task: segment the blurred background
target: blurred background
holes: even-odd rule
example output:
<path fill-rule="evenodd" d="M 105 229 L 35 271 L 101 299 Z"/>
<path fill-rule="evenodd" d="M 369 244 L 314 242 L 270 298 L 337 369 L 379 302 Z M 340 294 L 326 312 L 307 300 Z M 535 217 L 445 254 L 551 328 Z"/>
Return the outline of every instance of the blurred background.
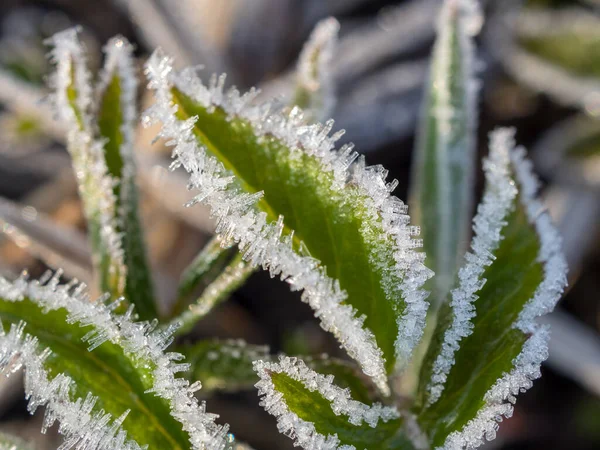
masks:
<path fill-rule="evenodd" d="M 395 195 L 406 200 L 414 136 L 440 0 L 385 1 L 375 0 L 1 0 L 0 11 L 0 274 L 11 277 L 26 267 L 36 276 L 48 267 L 64 267 L 67 274 L 86 281 L 91 269 L 82 213 L 62 131 L 45 102 L 45 80 L 50 68 L 43 40 L 55 32 L 76 24 L 82 25 L 92 67 L 99 67 L 103 42 L 120 33 L 136 44 L 140 67 L 153 48 L 160 46 L 182 66 L 203 64 L 205 73 L 228 72 L 228 83 L 243 89 L 260 86 L 263 98 L 289 98 L 293 91 L 295 61 L 315 23 L 331 14 L 341 22 L 340 41 L 331 66 L 338 99 L 333 114 L 337 127 L 347 130 L 343 140 L 354 142 L 370 164 L 383 164 L 400 183 Z M 528 147 L 543 184 L 543 197 L 562 234 L 570 270 L 570 287 L 556 312 L 547 319 L 553 326 L 551 356 L 535 386 L 518 400 L 515 416 L 502 425 L 498 439 L 488 447 L 511 449 L 600 449 L 600 0 L 485 1 L 486 23 L 479 39 L 480 76 L 484 82 L 480 102 L 479 157 L 486 155 L 487 133 L 496 126 L 516 126 L 518 142 Z M 161 143 L 151 144 L 157 130 L 139 129 L 137 147 L 146 234 L 154 267 L 160 275 L 159 291 L 165 307 L 173 296 L 178 276 L 212 234 L 212 224 L 202 207 L 183 208 L 190 196 L 183 173 L 167 171 L 169 153 Z M 310 309 L 279 282 L 257 272 L 246 285 L 196 327 L 194 337 L 242 338 L 253 344 L 268 344 L 273 352 L 284 351 L 291 354 L 339 354 L 336 343 L 320 329 Z M 243 440 L 262 450 L 292 448 L 291 441 L 277 433 L 274 420 L 258 407 L 256 392 L 211 394 L 210 410 L 220 414 Z M 0 429 L 23 435 L 40 449 L 57 447 L 56 435 L 39 436 L 40 418 L 27 415 L 18 378 L 0 383 Z M 152 103 L 142 84 L 139 95 L 142 108 Z M 479 172 L 477 188 L 480 193 L 482 177 Z"/>

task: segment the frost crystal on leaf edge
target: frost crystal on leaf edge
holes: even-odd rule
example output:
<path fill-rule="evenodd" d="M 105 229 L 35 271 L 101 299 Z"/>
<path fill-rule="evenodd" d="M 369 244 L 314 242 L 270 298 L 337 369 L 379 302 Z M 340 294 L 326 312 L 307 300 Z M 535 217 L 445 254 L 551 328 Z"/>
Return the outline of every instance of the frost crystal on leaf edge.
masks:
<path fill-rule="evenodd" d="M 187 380 L 174 377 L 177 373 L 189 370 L 189 365 L 177 363 L 184 355 L 172 352 L 164 352 L 172 341 L 173 328 L 165 330 L 157 329 L 158 322 L 133 322 L 131 318 L 133 313 L 133 306 L 123 315 L 116 315 L 112 312 L 119 302 L 106 306 L 103 297 L 92 301 L 86 291 L 85 285 L 73 281 L 60 286 L 59 281 L 62 271 L 53 274 L 49 272 L 38 281 L 29 282 L 26 273 L 12 283 L 0 277 L 0 297 L 6 301 L 18 302 L 26 298 L 36 303 L 45 311 L 63 308 L 68 312 L 67 322 L 94 327 L 83 339 L 89 344 L 90 351 L 108 341 L 122 348 L 130 356 L 135 364 L 152 367 L 153 387 L 147 391 L 169 401 L 172 417 L 181 423 L 185 431 L 189 434 L 192 447 L 199 450 L 224 450 L 226 446 L 226 435 L 229 427 L 215 424 L 216 415 L 206 412 L 204 403 L 200 404 L 193 393 L 201 388 L 199 381 L 191 385 Z"/>
<path fill-rule="evenodd" d="M 475 309 L 473 305 L 477 298 L 476 292 L 482 288 L 485 281 L 482 277 L 486 269 L 495 259 L 493 253 L 497 248 L 502 238 L 501 233 L 514 201 L 517 191 L 511 176 L 510 153 L 514 145 L 513 133 L 509 130 L 498 130 L 491 135 L 490 154 L 484 165 L 486 180 L 486 192 L 478 208 L 477 214 L 473 221 L 474 237 L 471 244 L 472 253 L 468 251 L 465 256 L 466 264 L 458 271 L 459 286 L 453 290 L 451 303 L 453 318 L 451 326 L 446 330 L 441 350 L 434 363 L 431 379 L 427 387 L 429 391 L 428 405 L 435 403 L 441 396 L 447 376 L 454 363 L 454 354 L 459 349 L 461 340 L 473 333 L 471 319 L 475 316 Z"/>
<path fill-rule="evenodd" d="M 64 441 L 61 448 L 77 448 L 83 450 L 143 450 L 134 440 L 127 440 L 127 433 L 120 427 L 128 414 L 128 410 L 113 422 L 111 415 L 102 410 L 92 412 L 97 399 L 89 393 L 85 399 L 71 400 L 70 394 L 74 381 L 64 374 L 59 374 L 51 379 L 44 366 L 45 361 L 51 353 L 49 349 L 39 352 L 37 338 L 24 333 L 25 325 L 22 321 L 19 325 L 12 324 L 9 332 L 5 333 L 0 325 L 0 372 L 7 377 L 24 367 L 24 380 L 26 397 L 29 401 L 27 409 L 33 415 L 39 406 L 45 406 L 45 412 L 42 433 L 53 425 L 55 421 L 59 422 L 59 433 L 64 435 Z M 0 290 L 4 290 L 7 286 L 0 286 Z"/>
<path fill-rule="evenodd" d="M 493 441 L 503 417 L 509 418 L 512 414 L 517 395 L 529 389 L 535 380 L 541 376 L 540 368 L 542 363 L 548 356 L 549 327 L 539 325 L 534 319 L 552 311 L 567 284 L 567 265 L 561 247 L 561 238 L 552 224 L 550 217 L 536 197 L 539 183 L 532 170 L 532 163 L 525 158 L 526 151 L 520 147 L 510 152 L 512 167 L 516 177 L 521 201 L 526 210 L 529 222 L 535 226 L 541 242 L 538 260 L 544 266 L 544 279 L 536 290 L 532 299 L 525 305 L 513 327 L 530 335 L 521 352 L 513 362 L 513 369 L 497 381 L 485 395 L 485 405 L 477 414 L 475 418 L 469 421 L 461 431 L 451 433 L 441 448 L 445 450 L 459 450 L 465 448 L 476 448 L 485 443 L 484 438 Z"/>
<path fill-rule="evenodd" d="M 309 368 L 301 359 L 291 357 L 279 356 L 279 363 L 264 361 L 255 361 L 252 366 L 260 378 L 256 386 L 262 399 L 260 405 L 264 407 L 266 411 L 277 418 L 279 431 L 293 439 L 295 444 L 309 450 L 355 450 L 353 445 L 341 445 L 337 434 L 325 436 L 317 432 L 313 424 L 302 419 L 289 410 L 283 398 L 283 394 L 277 391 L 271 379 L 271 373 L 283 373 L 292 379 L 300 382 L 311 392 L 316 391 L 331 403 L 332 411 L 337 415 L 346 415 L 350 424 L 360 426 L 364 422 L 374 429 L 380 419 L 386 422 L 400 417 L 399 411 L 392 407 L 385 407 L 378 403 L 369 406 L 352 399 L 347 389 L 342 389 L 333 383 L 334 379 L 332 375 L 326 376 L 318 373 Z"/>
<path fill-rule="evenodd" d="M 432 273 L 422 264 L 423 255 L 413 250 L 420 242 L 412 239 L 416 229 L 407 225 L 406 205 L 389 193 L 396 187 L 397 182 L 385 183 L 387 172 L 380 166 L 365 168 L 364 157 L 352 165 L 358 156 L 351 145 L 344 146 L 337 152 L 332 150 L 341 133 L 328 137 L 334 122 L 329 120 L 326 125 L 302 126 L 302 112 L 295 107 L 288 117 L 278 113 L 269 114 L 270 104 L 254 107 L 247 105 L 256 95 L 258 91 L 252 90 L 242 96 L 235 89 L 223 94 L 224 77 L 213 77 L 208 88 L 199 80 L 193 69 L 187 69 L 179 74 L 173 73 L 172 61 L 157 50 L 146 64 L 149 87 L 155 91 L 156 103 L 147 112 L 143 122 L 147 124 L 161 122 L 163 126 L 159 136 L 169 139 L 174 148 L 174 167 L 183 166 L 191 175 L 190 184 L 201 192 L 192 203 L 201 202 L 210 206 L 217 223 L 217 233 L 222 234 L 226 241 L 237 242 L 246 260 L 254 265 L 269 269 L 272 276 L 279 275 L 295 289 L 304 291 L 302 299 L 313 307 L 324 329 L 333 333 L 340 341 L 350 356 L 357 360 L 366 374 L 372 377 L 382 392 L 389 393 L 382 354 L 371 331 L 363 327 L 364 318 L 358 318 L 352 306 L 340 304 L 348 297 L 337 282 L 328 277 L 315 259 L 300 255 L 293 250 L 289 236 L 282 238 L 283 217 L 275 224 L 267 222 L 265 213 L 256 213 L 254 205 L 263 193 L 249 194 L 241 192 L 234 184 L 234 178 L 217 159 L 207 154 L 204 148 L 198 144 L 192 132 L 196 118 L 180 121 L 175 115 L 178 107 L 172 103 L 170 89 L 174 84 L 193 99 L 208 108 L 220 107 L 231 117 L 239 117 L 249 122 L 258 136 L 269 134 L 279 139 L 292 150 L 304 152 L 321 160 L 324 169 L 333 173 L 333 189 L 341 190 L 349 180 L 358 187 L 369 201 L 370 214 L 382 217 L 382 227 L 397 244 L 394 256 L 397 262 L 396 273 L 389 277 L 399 283 L 393 284 L 389 279 L 384 288 L 400 292 L 406 303 L 405 313 L 399 320 L 399 333 L 396 343 L 396 352 L 399 360 L 405 363 L 422 334 L 427 307 L 426 294 L 420 287 Z"/>
<path fill-rule="evenodd" d="M 93 122 L 89 112 L 95 106 L 92 98 L 91 77 L 87 67 L 85 52 L 78 38 L 79 28 L 71 28 L 54 35 L 45 42 L 53 47 L 50 53 L 50 58 L 56 65 L 56 70 L 50 79 L 50 85 L 53 89 L 51 99 L 58 117 L 67 129 L 67 147 L 71 155 L 74 169 L 88 222 L 93 221 L 97 218 L 103 247 L 110 259 L 109 274 L 117 279 L 117 290 L 122 293 L 124 289 L 127 269 L 124 260 L 124 254 L 121 241 L 121 234 L 117 232 L 115 219 L 117 202 L 112 189 L 116 181 L 110 176 L 104 157 L 103 143 L 95 138 L 93 130 Z M 75 106 L 80 113 L 76 115 L 67 92 L 72 88 L 76 90 Z"/>

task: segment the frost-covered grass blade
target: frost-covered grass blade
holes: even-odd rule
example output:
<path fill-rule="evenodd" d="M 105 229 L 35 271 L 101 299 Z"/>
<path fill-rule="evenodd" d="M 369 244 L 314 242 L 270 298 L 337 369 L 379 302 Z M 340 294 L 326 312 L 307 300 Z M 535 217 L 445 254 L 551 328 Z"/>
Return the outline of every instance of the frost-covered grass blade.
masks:
<path fill-rule="evenodd" d="M 281 357 L 278 362 L 256 361 L 254 367 L 261 380 L 255 385 L 262 397 L 261 404 L 265 410 L 277 418 L 279 431 L 293 439 L 295 444 L 306 449 L 344 449 L 371 448 L 375 445 L 381 449 L 408 449 L 412 447 L 400 433 L 402 421 L 397 410 L 377 403 L 369 405 L 357 401 L 351 398 L 348 391 L 340 388 L 334 384 L 334 377 L 322 375 L 307 367 L 304 362 L 295 358 Z"/>
<path fill-rule="evenodd" d="M 109 292 L 116 299 L 124 293 L 125 285 L 126 269 L 121 239 L 115 218 L 117 213 L 117 202 L 113 192 L 114 180 L 110 175 L 103 156 L 103 143 L 95 137 L 92 113 L 93 103 L 91 84 L 91 76 L 86 65 L 85 53 L 77 38 L 77 30 L 70 29 L 53 36 L 48 43 L 53 46 L 51 57 L 56 64 L 56 71 L 51 82 L 54 91 L 53 99 L 58 117 L 67 129 L 67 147 L 71 156 L 87 221 L 93 259 L 101 292 Z"/>
<path fill-rule="evenodd" d="M 150 268 L 147 259 L 142 226 L 138 210 L 139 197 L 136 182 L 136 167 L 134 153 L 134 135 L 138 120 L 137 105 L 137 79 L 131 44 L 123 37 L 114 37 L 105 46 L 106 59 L 97 91 L 98 105 L 97 119 L 98 127 L 104 150 L 104 157 L 108 172 L 113 179 L 113 191 L 116 203 L 114 222 L 121 237 L 124 260 L 127 270 L 124 293 L 127 299 L 134 304 L 141 317 L 148 319 L 157 316 Z"/>
<path fill-rule="evenodd" d="M 382 167 L 367 167 L 349 145 L 334 151 L 335 142 L 341 135 L 328 136 L 333 124 L 306 126 L 298 107 L 285 116 L 269 104 L 251 106 L 254 90 L 242 96 L 235 89 L 223 93 L 224 78 L 213 78 L 208 87 L 203 84 L 192 69 L 174 72 L 169 58 L 155 52 L 145 69 L 158 102 L 147 113 L 146 122 L 159 121 L 164 125 L 161 134 L 175 145 L 176 166 L 182 166 L 191 173 L 191 184 L 200 191 L 195 201 L 208 204 L 217 220 L 217 230 L 227 242 L 237 242 L 245 259 L 253 265 L 260 265 L 287 280 L 294 290 L 304 290 L 303 299 L 312 306 L 325 329 L 335 334 L 348 352 L 374 380 L 383 392 L 388 392 L 386 378 L 395 366 L 405 364 L 421 335 L 427 307 L 421 285 L 431 274 L 422 264 L 422 255 L 413 250 L 420 243 L 412 238 L 419 230 L 409 225 L 406 206 L 390 194 L 397 184 L 384 181 L 387 173 Z"/>
<path fill-rule="evenodd" d="M 468 224 L 471 218 L 476 132 L 478 82 L 475 78 L 475 58 L 472 38 L 479 30 L 482 20 L 477 2 L 472 0 L 445 0 L 438 19 L 438 32 L 431 63 L 427 97 L 423 109 L 414 165 L 411 203 L 415 220 L 421 227 L 427 259 L 426 263 L 436 274 L 430 283 L 431 291 L 432 314 L 445 302 L 462 253 L 466 249 L 468 238 Z"/>
<path fill-rule="evenodd" d="M 530 163 L 524 160 L 524 149 L 515 149 L 511 130 L 498 130 L 491 138 L 490 156 L 485 166 L 487 179 L 486 193 L 474 222 L 475 235 L 471 252 L 466 255 L 466 263 L 460 270 L 450 305 L 445 308 L 434 339 L 421 374 L 422 401 L 418 420 L 434 446 L 453 449 L 478 447 L 485 439 L 494 439 L 500 417 L 510 417 L 516 395 L 531 386 L 533 380 L 538 378 L 541 363 L 547 356 L 547 329 L 536 324 L 535 318 L 552 310 L 566 284 L 566 265 L 560 247 L 560 240 L 541 204 L 536 199 L 537 181 L 531 173 Z"/>
<path fill-rule="evenodd" d="M 6 433 L 0 433 L 0 450 L 33 450 L 31 446 L 26 442 L 20 438 Z"/>

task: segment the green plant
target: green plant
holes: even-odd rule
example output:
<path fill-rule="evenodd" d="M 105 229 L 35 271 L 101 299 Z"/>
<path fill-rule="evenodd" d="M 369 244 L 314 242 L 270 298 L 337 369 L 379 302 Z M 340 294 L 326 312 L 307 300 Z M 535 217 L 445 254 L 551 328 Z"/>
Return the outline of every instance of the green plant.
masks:
<path fill-rule="evenodd" d="M 197 194 L 190 202 L 208 204 L 216 223 L 217 236 L 184 273 L 174 312 L 158 317 L 138 212 L 133 149 L 136 86 L 130 45 L 121 37 L 106 45 L 106 62 L 95 93 L 76 29 L 52 37 L 52 55 L 57 67 L 53 83 L 55 109 L 68 130 L 68 143 L 88 224 L 98 289 L 106 293 L 94 301 L 75 280 L 62 285 L 60 270 L 33 282 L 24 275 L 14 281 L 0 280 L 0 315 L 5 329 L 0 339 L 0 369 L 9 374 L 23 367 L 30 412 L 46 405 L 45 429 L 58 419 L 67 449 L 176 448 L 221 449 L 241 446 L 194 395 L 201 386 L 235 389 L 256 383 L 264 408 L 278 418 L 278 429 L 306 449 L 352 449 L 473 448 L 494 437 L 500 419 L 510 416 L 516 395 L 531 386 L 547 353 L 548 330 L 535 323 L 536 317 L 552 310 L 566 283 L 566 266 L 560 250 L 560 240 L 536 197 L 537 183 L 522 149 L 514 149 L 513 131 L 502 129 L 491 134 L 490 154 L 484 163 L 486 189 L 473 222 L 471 250 L 465 253 L 472 201 L 477 87 L 472 39 L 483 22 L 475 1 L 448 0 L 442 6 L 414 174 L 413 199 L 425 237 L 426 259 L 404 203 L 390 194 L 398 183 L 386 181 L 387 172 L 380 166 L 368 167 L 350 144 L 334 150 L 341 133 L 330 134 L 334 123 L 312 124 L 298 106 L 280 107 L 256 101 L 256 90 L 242 95 L 234 88 L 224 92 L 225 77 L 213 77 L 205 86 L 194 69 L 174 70 L 171 59 L 157 50 L 146 64 L 145 72 L 156 102 L 143 116 L 144 124 L 161 123 L 160 136 L 173 145 L 173 169 L 184 167 Z M 206 341 L 184 346 L 174 346 L 174 333 L 183 333 L 247 278 L 257 266 L 286 281 L 312 307 L 324 330 L 331 331 L 356 364 L 331 358 L 272 357 L 266 350 L 235 342 Z M 309 108 L 308 117 L 320 117 L 330 105 L 327 66 L 338 27 L 331 19 L 318 27 L 301 60 L 296 100 Z M 398 394 L 402 379 L 411 374 L 419 383 L 405 398 Z M 199 284 L 207 285 L 197 302 L 190 295 Z M 430 314 L 425 286 L 432 291 Z M 440 274 L 434 277 L 424 260 Z"/>

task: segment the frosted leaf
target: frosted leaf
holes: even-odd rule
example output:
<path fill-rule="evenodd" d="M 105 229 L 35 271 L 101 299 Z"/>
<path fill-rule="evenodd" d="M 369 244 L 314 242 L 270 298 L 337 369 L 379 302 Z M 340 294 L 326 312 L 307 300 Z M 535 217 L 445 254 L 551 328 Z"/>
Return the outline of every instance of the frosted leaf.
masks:
<path fill-rule="evenodd" d="M 74 381 L 68 376 L 60 373 L 52 379 L 43 365 L 51 352 L 47 349 L 39 351 L 37 338 L 24 333 L 24 323 L 18 325 L 12 324 L 8 334 L 0 326 L 0 373 L 9 376 L 21 368 L 24 369 L 25 378 L 24 382 L 26 397 L 29 401 L 27 410 L 32 414 L 41 406 L 46 407 L 42 431 L 44 432 L 57 421 L 59 422 L 58 432 L 64 436 L 63 448 L 75 447 L 81 450 L 143 450 L 136 442 L 126 438 L 126 432 L 120 427 L 129 412 L 126 412 L 115 420 L 102 410 L 93 411 L 97 398 L 89 394 L 85 399 L 72 400 L 70 394 Z M 7 289 L 3 281 L 0 289 Z"/>
<path fill-rule="evenodd" d="M 60 286 L 59 281 L 61 275 L 60 271 L 53 274 L 49 272 L 40 280 L 29 282 L 26 273 L 12 283 L 0 277 L 0 299 L 17 302 L 26 298 L 40 306 L 43 311 L 62 309 L 67 310 L 67 322 L 93 328 L 83 337 L 91 350 L 108 341 L 122 348 L 136 366 L 151 370 L 153 386 L 148 392 L 164 399 L 169 403 L 172 416 L 182 424 L 183 428 L 189 435 L 192 448 L 200 450 L 224 450 L 226 445 L 227 426 L 218 425 L 213 421 L 219 416 L 206 412 L 205 403 L 200 403 L 193 393 L 198 390 L 199 385 L 190 385 L 187 380 L 175 376 L 178 372 L 187 371 L 190 365 L 179 363 L 183 356 L 175 352 L 164 353 L 173 340 L 174 327 L 163 329 L 157 328 L 157 322 L 132 322 L 133 307 L 130 307 L 126 314 L 120 315 L 113 314 L 114 308 L 118 306 L 119 300 L 107 306 L 102 297 L 93 301 L 89 296 L 84 285 L 78 285 L 76 281 Z"/>
<path fill-rule="evenodd" d="M 299 58 L 296 78 L 297 86 L 295 104 L 311 112 L 318 121 L 330 117 L 336 101 L 332 68 L 332 61 L 337 43 L 337 39 L 340 25 L 336 19 L 330 17 L 319 22 L 304 46 Z"/>
<path fill-rule="evenodd" d="M 535 227 L 540 244 L 537 260 L 543 267 L 543 278 L 532 297 L 525 305 L 513 325 L 514 328 L 529 336 L 520 353 L 514 360 L 510 371 L 502 376 L 485 394 L 485 404 L 473 419 L 468 422 L 462 429 L 449 435 L 443 448 L 448 449 L 474 448 L 483 444 L 485 439 L 489 440 L 493 439 L 498 428 L 498 423 L 504 417 L 510 417 L 518 394 L 530 388 L 533 380 L 539 378 L 541 364 L 548 356 L 548 345 L 549 332 L 548 327 L 540 326 L 535 319 L 540 316 L 551 312 L 559 299 L 567 283 L 566 275 L 567 267 L 561 248 L 561 240 L 542 204 L 536 198 L 538 181 L 532 172 L 530 162 L 525 159 L 525 151 L 521 148 L 510 150 L 511 170 L 515 176 L 521 205 L 525 210 L 529 224 Z M 495 132 L 495 137 L 504 135 L 510 139 L 514 132 L 506 129 Z"/>
<path fill-rule="evenodd" d="M 478 299 L 476 292 L 480 290 L 485 281 L 482 277 L 486 268 L 492 264 L 495 259 L 493 255 L 502 237 L 501 233 L 516 197 L 517 191 L 511 176 L 510 153 L 514 146 L 513 133 L 509 130 L 499 130 L 491 135 L 490 154 L 484 165 L 486 180 L 486 190 L 473 223 L 475 235 L 471 244 L 471 253 L 465 255 L 466 262 L 458 272 L 458 287 L 451 292 L 452 323 L 445 333 L 441 350 L 436 359 L 432 371 L 432 377 L 427 387 L 429 391 L 428 405 L 434 403 L 442 394 L 447 375 L 454 363 L 454 353 L 459 349 L 461 340 L 473 333 L 471 320 L 475 314 L 473 303 Z"/>
<path fill-rule="evenodd" d="M 92 240 L 95 267 L 108 267 L 100 270 L 103 286 L 117 296 L 121 295 L 125 287 L 126 269 L 120 235 L 115 219 L 117 211 L 117 202 L 113 190 L 116 181 L 109 174 L 103 155 L 103 143 L 95 138 L 91 111 L 95 109 L 91 89 L 91 76 L 86 65 L 85 51 L 78 39 L 78 29 L 73 28 L 56 34 L 46 42 L 53 47 L 49 55 L 56 66 L 56 71 L 51 77 L 50 85 L 53 89 L 52 99 L 57 116 L 67 126 L 67 148 L 70 154 L 85 212 L 92 235 L 99 235 L 98 243 L 95 236 Z"/>
<path fill-rule="evenodd" d="M 472 36 L 481 24 L 478 2 L 467 0 L 446 0 L 442 5 L 438 19 L 437 36 L 433 52 L 428 85 L 428 93 L 423 108 L 423 116 L 417 141 L 416 156 L 413 167 L 414 181 L 411 187 L 411 204 L 415 209 L 417 220 L 422 227 L 427 257 L 436 275 L 432 283 L 432 318 L 448 297 L 461 256 L 468 244 L 468 228 L 472 214 L 478 92 L 480 83 L 476 75 L 475 49 Z"/>
<path fill-rule="evenodd" d="M 395 255 L 397 267 L 385 275 L 381 285 L 391 298 L 403 298 L 406 303 L 404 315 L 400 320 L 396 351 L 399 360 L 405 364 L 422 333 L 427 306 L 421 286 L 431 273 L 422 265 L 423 255 L 414 251 L 420 242 L 413 239 L 415 229 L 410 227 L 405 205 L 389 193 L 396 185 L 385 181 L 388 172 L 378 166 L 366 168 L 362 158 L 349 167 L 356 157 L 348 146 L 338 153 L 333 149 L 341 134 L 329 135 L 333 125 L 332 120 L 323 125 L 303 126 L 302 111 L 296 107 L 287 115 L 270 111 L 270 105 L 252 106 L 255 90 L 241 96 L 234 88 L 224 94 L 222 78 L 213 77 L 208 86 L 204 85 L 192 69 L 174 73 L 171 59 L 156 51 L 147 64 L 146 69 L 150 88 L 155 90 L 156 103 L 146 112 L 145 123 L 161 122 L 163 126 L 160 136 L 169 140 L 174 147 L 174 167 L 183 166 L 190 174 L 190 184 L 200 192 L 192 203 L 201 202 L 209 206 L 217 223 L 217 231 L 227 243 L 237 243 L 246 261 L 269 270 L 272 276 L 278 275 L 289 283 L 293 290 L 303 290 L 302 300 L 311 305 L 325 330 L 332 332 L 340 341 L 350 356 L 357 360 L 366 374 L 372 377 L 382 392 L 389 392 L 382 351 L 377 347 L 373 333 L 365 327 L 352 306 L 343 303 L 347 296 L 336 281 L 329 278 L 317 260 L 293 250 L 289 237 L 282 238 L 283 222 L 281 217 L 277 223 L 267 222 L 266 214 L 257 212 L 255 204 L 262 196 L 261 192 L 250 194 L 242 192 L 235 182 L 235 177 L 199 145 L 192 132 L 195 117 L 181 122 L 176 116 L 177 106 L 173 104 L 170 90 L 173 85 L 209 110 L 216 107 L 222 108 L 231 119 L 238 117 L 249 122 L 257 136 L 275 136 L 293 152 L 304 152 L 322 162 L 323 170 L 334 174 L 332 188 L 334 194 L 350 184 L 358 188 L 366 200 L 369 216 L 382 218 L 382 228 L 397 245 Z M 371 255 L 373 264 L 380 265 L 377 255 Z"/>
<path fill-rule="evenodd" d="M 317 432 L 313 424 L 302 419 L 289 409 L 281 393 L 277 391 L 272 381 L 272 373 L 283 373 L 292 379 L 300 382 L 311 392 L 317 392 L 331 404 L 332 411 L 337 415 L 346 415 L 349 423 L 356 426 L 367 425 L 375 429 L 380 419 L 384 422 L 401 417 L 395 407 L 385 407 L 378 403 L 369 406 L 351 398 L 347 389 L 341 389 L 333 383 L 333 376 L 326 376 L 318 373 L 309 368 L 302 360 L 280 355 L 279 362 L 255 361 L 253 365 L 260 379 L 256 386 L 262 399 L 260 405 L 264 407 L 266 411 L 277 418 L 279 431 L 294 439 L 294 444 L 307 449 L 354 449 L 354 446 L 342 446 L 336 434 L 325 436 Z M 320 446 L 314 445 L 317 441 Z"/>
<path fill-rule="evenodd" d="M 451 433 L 444 444 L 440 449 L 451 450 L 474 449 L 484 444 L 486 440 L 490 441 L 494 439 L 499 428 L 499 423 L 505 418 L 510 418 L 513 414 L 515 397 L 531 387 L 534 380 L 541 376 L 540 369 L 542 362 L 548 358 L 548 349 L 549 331 L 547 327 L 539 327 L 525 344 L 522 351 L 513 362 L 513 369 L 498 380 L 485 396 L 485 406 L 477 413 L 476 417 L 468 422 L 461 431 Z"/>

